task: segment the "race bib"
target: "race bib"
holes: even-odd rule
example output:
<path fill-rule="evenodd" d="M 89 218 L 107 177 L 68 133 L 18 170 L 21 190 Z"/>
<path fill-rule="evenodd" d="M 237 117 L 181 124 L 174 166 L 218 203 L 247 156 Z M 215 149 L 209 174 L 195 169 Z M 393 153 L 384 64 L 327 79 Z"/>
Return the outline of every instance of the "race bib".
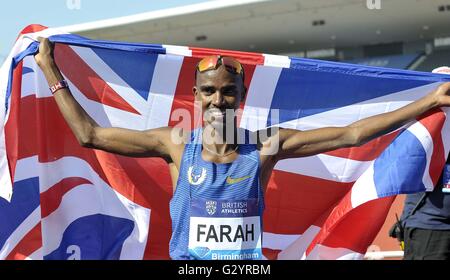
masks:
<path fill-rule="evenodd" d="M 209 260 L 253 260 L 262 258 L 261 241 L 261 231 L 260 218 L 256 199 L 244 200 L 212 200 L 196 199 L 191 201 L 191 210 L 189 240 L 189 251 L 192 257 L 196 259 Z"/>
<path fill-rule="evenodd" d="M 442 188 L 442 192 L 446 193 L 450 193 L 450 164 L 446 164 L 443 171 L 443 177 Z"/>

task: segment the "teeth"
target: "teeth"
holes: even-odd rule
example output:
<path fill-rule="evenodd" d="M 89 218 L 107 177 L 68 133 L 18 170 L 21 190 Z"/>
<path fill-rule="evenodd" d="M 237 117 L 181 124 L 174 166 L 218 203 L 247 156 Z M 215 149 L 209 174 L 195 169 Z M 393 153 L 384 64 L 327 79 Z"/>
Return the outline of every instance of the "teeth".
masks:
<path fill-rule="evenodd" d="M 224 112 L 223 112 L 219 110 L 211 110 L 209 111 L 211 115 L 224 115 Z"/>

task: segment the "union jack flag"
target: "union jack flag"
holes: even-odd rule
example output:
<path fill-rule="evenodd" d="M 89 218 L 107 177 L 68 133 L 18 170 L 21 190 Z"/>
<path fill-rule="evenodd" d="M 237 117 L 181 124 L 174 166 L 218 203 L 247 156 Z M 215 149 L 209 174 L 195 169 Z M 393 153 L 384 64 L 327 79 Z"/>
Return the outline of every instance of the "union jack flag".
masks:
<path fill-rule="evenodd" d="M 176 109 L 186 109 L 193 114 L 193 87 L 195 63 L 204 55 L 217 54 L 234 56 L 244 64 L 248 92 L 239 121 L 241 127 L 252 130 L 273 126 L 305 130 L 329 126 L 344 126 L 363 118 L 397 109 L 427 94 L 450 77 L 443 75 L 253 53 L 207 49 L 91 40 L 38 25 L 32 25 L 24 29 L 0 72 L 0 100 L 4 101 L 0 114 L 0 259 L 169 259 L 168 246 L 171 234 L 169 210 L 172 188 L 168 167 L 163 160 L 155 158 L 130 158 L 81 147 L 65 122 L 32 55 L 38 49 L 37 37 L 48 37 L 56 43 L 55 58 L 75 97 L 92 118 L 105 127 L 111 126 L 142 130 L 179 124 Z M 446 109 L 432 111 L 402 128 L 359 147 L 342 149 L 314 156 L 280 161 L 275 167 L 266 192 L 263 243 L 265 257 L 271 259 L 361 259 L 381 227 L 396 194 L 431 190 L 437 181 L 450 148 L 450 135 Z M 272 118 L 270 109 L 279 109 L 279 118 Z"/>

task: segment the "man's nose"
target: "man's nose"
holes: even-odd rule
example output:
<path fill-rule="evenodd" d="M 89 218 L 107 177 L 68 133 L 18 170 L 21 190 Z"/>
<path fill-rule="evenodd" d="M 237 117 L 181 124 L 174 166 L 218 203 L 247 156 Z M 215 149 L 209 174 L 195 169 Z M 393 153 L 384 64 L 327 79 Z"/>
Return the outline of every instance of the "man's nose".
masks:
<path fill-rule="evenodd" d="M 213 95 L 213 99 L 212 101 L 213 105 L 220 107 L 222 104 L 223 106 L 224 101 L 223 94 L 219 92 L 221 91 L 216 91 Z"/>

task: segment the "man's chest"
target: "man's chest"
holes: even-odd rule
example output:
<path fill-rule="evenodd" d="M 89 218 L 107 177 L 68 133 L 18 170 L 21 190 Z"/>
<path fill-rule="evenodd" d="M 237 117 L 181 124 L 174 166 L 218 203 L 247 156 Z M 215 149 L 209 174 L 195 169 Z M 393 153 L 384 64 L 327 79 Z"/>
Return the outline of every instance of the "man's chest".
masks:
<path fill-rule="evenodd" d="M 267 187 L 268 182 L 272 173 L 275 163 L 271 157 L 267 156 L 260 156 L 260 166 L 259 164 L 260 171 L 258 175 L 261 186 L 263 188 L 264 194 Z M 175 191 L 176 185 L 177 185 L 180 174 L 179 169 L 176 164 L 172 163 L 169 164 L 169 169 L 171 177 L 171 179 L 173 187 L 173 191 Z M 228 174 L 218 174 L 221 175 L 230 175 Z"/>

